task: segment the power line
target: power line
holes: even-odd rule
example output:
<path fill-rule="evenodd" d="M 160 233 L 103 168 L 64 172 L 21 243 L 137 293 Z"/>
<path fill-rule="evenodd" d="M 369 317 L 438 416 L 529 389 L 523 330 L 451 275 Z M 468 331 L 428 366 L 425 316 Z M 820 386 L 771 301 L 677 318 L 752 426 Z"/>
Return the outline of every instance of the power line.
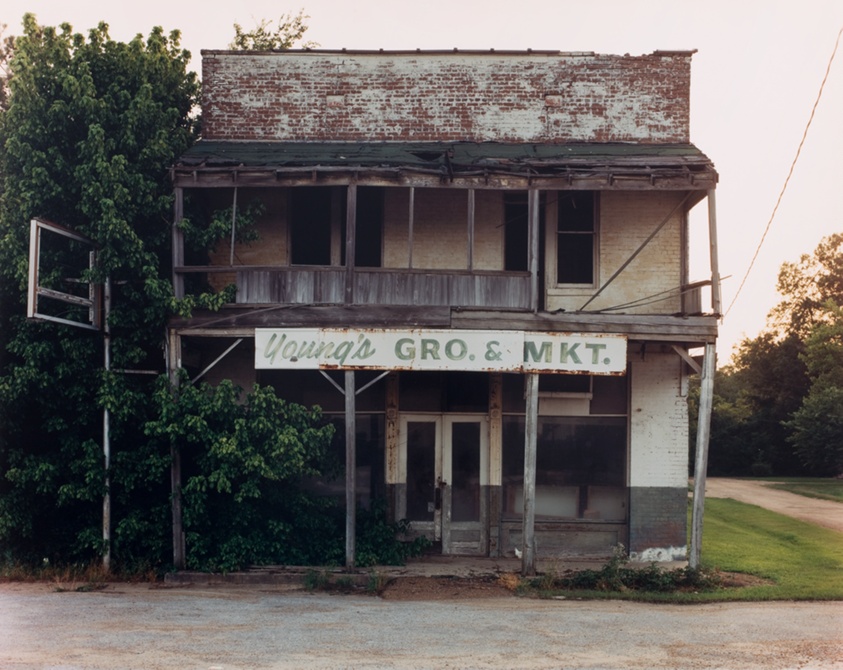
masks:
<path fill-rule="evenodd" d="M 843 31 L 843 26 L 838 33 L 832 53 L 809 118 L 788 173 L 784 183 L 760 241 L 759 242 L 751 261 L 734 297 L 725 312 L 724 317 L 728 315 L 738 298 L 757 259 L 763 244 L 770 229 L 798 160 L 819 103 L 835 57 Z"/>

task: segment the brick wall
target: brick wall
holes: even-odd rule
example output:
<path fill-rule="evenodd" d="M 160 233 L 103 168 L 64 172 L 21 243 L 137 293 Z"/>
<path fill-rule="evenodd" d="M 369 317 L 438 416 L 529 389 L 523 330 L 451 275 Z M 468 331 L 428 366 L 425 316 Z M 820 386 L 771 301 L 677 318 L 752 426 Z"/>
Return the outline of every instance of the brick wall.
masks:
<path fill-rule="evenodd" d="M 666 52 L 634 57 L 585 54 L 543 53 L 385 53 L 299 52 L 265 53 L 203 51 L 203 135 L 207 140 L 374 141 L 618 142 L 681 143 L 689 142 L 689 101 L 691 52 Z"/>
<path fill-rule="evenodd" d="M 677 290 L 682 282 L 682 215 L 677 212 L 641 252 L 605 290 L 589 305 L 589 309 L 602 309 L 653 296 L 661 298 L 658 302 L 622 309 L 628 313 L 675 313 L 681 310 L 681 298 Z M 632 254 L 652 233 L 683 197 L 684 193 L 666 192 L 607 192 L 600 193 L 599 248 L 598 273 L 600 287 L 628 260 Z M 594 288 L 556 288 L 548 286 L 548 309 L 576 310 L 594 294 Z M 548 223 L 549 235 L 553 233 L 552 224 Z M 550 212 L 548 217 L 551 222 L 554 214 Z M 548 245 L 554 244 L 554 240 L 549 238 Z"/>
<path fill-rule="evenodd" d="M 687 487 L 688 471 L 688 408 L 684 385 L 680 374 L 683 363 L 676 353 L 645 352 L 631 355 L 630 452 L 630 486 L 635 487 Z"/>
<path fill-rule="evenodd" d="M 687 548 L 688 416 L 686 386 L 680 373 L 682 363 L 675 353 L 645 352 L 630 354 L 631 395 L 630 404 L 630 503 L 629 548 L 633 558 L 644 561 L 661 560 L 684 560 Z"/>
<path fill-rule="evenodd" d="M 629 550 L 633 559 L 644 561 L 660 561 L 685 560 L 687 551 L 687 507 L 688 503 L 687 488 L 649 487 L 631 487 L 630 494 Z"/>

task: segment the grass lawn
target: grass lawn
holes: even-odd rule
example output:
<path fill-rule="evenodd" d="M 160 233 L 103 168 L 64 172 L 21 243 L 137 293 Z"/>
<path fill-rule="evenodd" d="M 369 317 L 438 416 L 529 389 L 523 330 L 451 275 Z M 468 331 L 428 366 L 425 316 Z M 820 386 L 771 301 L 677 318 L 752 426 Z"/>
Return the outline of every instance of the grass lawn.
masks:
<path fill-rule="evenodd" d="M 838 502 L 843 502 L 843 479 L 827 478 L 777 478 L 764 480 L 772 482 L 771 488 L 782 490 L 813 498 L 832 500 Z"/>
<path fill-rule="evenodd" d="M 734 589 L 730 599 L 752 600 L 785 599 L 843 599 L 843 534 L 826 529 L 750 505 L 727 499 L 707 499 L 703 527 L 702 560 L 703 567 L 751 574 L 771 580 L 773 584 Z M 715 594 L 700 594 L 702 600 L 706 600 Z"/>
<path fill-rule="evenodd" d="M 603 599 L 618 599 L 682 603 L 730 601 L 803 600 L 843 600 L 843 534 L 730 499 L 707 499 L 703 526 L 702 565 L 704 573 L 733 573 L 760 578 L 739 580 L 759 582 L 740 587 L 721 587 L 711 590 L 686 587 L 678 591 L 664 592 L 628 589 L 619 591 L 563 589 L 553 575 L 546 575 L 532 583 L 532 594 L 544 597 L 563 596 L 568 598 Z"/>

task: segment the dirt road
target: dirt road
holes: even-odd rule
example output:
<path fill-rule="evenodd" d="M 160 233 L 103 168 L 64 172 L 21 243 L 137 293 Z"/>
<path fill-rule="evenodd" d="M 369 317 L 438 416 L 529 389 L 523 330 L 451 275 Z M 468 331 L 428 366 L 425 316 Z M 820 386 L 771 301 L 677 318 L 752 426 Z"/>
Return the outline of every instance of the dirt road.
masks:
<path fill-rule="evenodd" d="M 733 670 L 803 668 L 843 670 L 843 603 L 726 603 L 692 606 L 660 605 L 612 601 L 535 600 L 509 597 L 449 601 L 397 602 L 359 595 L 341 596 L 245 587 L 150 588 L 146 585 L 111 585 L 106 591 L 58 593 L 47 584 L 0 584 L 0 667 L 4 670 L 160 670 L 173 668 L 211 670 L 269 670 L 347 668 L 381 670 L 389 668 L 576 669 L 728 669 Z"/>
<path fill-rule="evenodd" d="M 843 533 L 843 503 L 806 497 L 772 488 L 766 482 L 712 477 L 706 479 L 706 498 L 731 498 L 737 501 L 756 505 L 772 511 L 831 529 Z"/>

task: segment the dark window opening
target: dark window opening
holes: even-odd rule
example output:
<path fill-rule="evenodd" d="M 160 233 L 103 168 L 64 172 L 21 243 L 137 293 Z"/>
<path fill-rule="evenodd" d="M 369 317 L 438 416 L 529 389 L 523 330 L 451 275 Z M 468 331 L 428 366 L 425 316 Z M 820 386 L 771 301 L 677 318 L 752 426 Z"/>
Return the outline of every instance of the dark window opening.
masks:
<path fill-rule="evenodd" d="M 567 393 L 591 393 L 591 377 L 587 375 L 555 374 L 544 374 L 539 376 L 539 392 Z"/>
<path fill-rule="evenodd" d="M 382 261 L 384 192 L 382 188 L 370 187 L 358 187 L 357 192 L 355 263 L 356 267 L 382 267 Z"/>
<path fill-rule="evenodd" d="M 400 391 L 399 395 L 401 411 L 466 412 L 488 412 L 489 377 L 487 373 L 467 372 L 401 372 L 399 377 Z"/>
<path fill-rule="evenodd" d="M 529 271 L 529 217 L 528 196 L 527 192 L 509 192 L 504 194 L 504 271 Z M 540 199 L 539 224 L 541 232 L 544 227 L 545 203 L 542 193 Z M 539 258 L 543 258 L 544 238 L 540 232 L 539 237 L 540 243 Z"/>
<path fill-rule="evenodd" d="M 594 256 L 596 208 L 595 193 L 586 191 L 560 192 L 558 203 L 557 238 L 557 284 L 594 284 L 595 261 Z"/>
<path fill-rule="evenodd" d="M 308 187 L 291 189 L 290 226 L 291 263 L 295 265 L 331 265 L 331 233 L 332 195 L 330 187 Z"/>
<path fill-rule="evenodd" d="M 529 245 L 529 231 L 528 202 L 526 193 L 505 194 L 504 207 L 504 271 L 528 271 Z"/>
<path fill-rule="evenodd" d="M 536 519 L 574 519 L 621 522 L 625 521 L 628 494 L 625 483 L 626 473 L 626 418 L 560 417 L 539 417 L 537 440 L 535 498 Z M 511 518 L 521 517 L 523 510 L 524 417 L 506 416 L 503 421 L 503 481 L 504 515 Z"/>

